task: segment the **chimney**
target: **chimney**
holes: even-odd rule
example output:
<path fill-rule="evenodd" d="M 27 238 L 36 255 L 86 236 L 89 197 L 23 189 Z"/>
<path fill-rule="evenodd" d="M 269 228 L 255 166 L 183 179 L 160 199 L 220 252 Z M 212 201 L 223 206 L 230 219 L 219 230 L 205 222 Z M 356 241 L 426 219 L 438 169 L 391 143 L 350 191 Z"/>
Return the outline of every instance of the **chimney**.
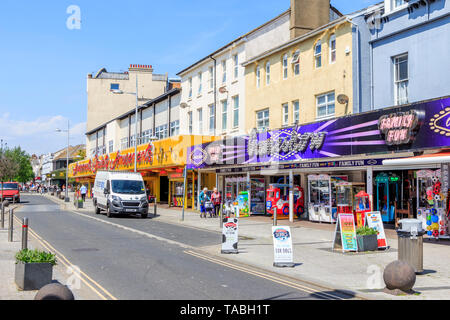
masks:
<path fill-rule="evenodd" d="M 153 73 L 153 67 L 150 65 L 132 64 L 131 64 L 129 68 L 129 72 L 144 72 Z"/>
<path fill-rule="evenodd" d="M 296 38 L 308 32 L 326 24 L 330 23 L 330 0 L 291 0 L 291 10 L 290 23 L 291 39 Z"/>

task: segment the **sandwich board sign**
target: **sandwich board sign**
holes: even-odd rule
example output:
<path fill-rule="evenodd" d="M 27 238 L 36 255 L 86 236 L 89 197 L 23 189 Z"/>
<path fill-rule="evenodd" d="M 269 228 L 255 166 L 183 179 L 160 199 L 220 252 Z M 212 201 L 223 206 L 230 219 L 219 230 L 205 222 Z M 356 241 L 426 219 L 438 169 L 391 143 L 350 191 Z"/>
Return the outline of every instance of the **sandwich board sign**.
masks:
<path fill-rule="evenodd" d="M 230 218 L 228 217 L 223 219 L 222 242 L 222 247 L 221 254 L 238 254 L 238 218 Z"/>
<path fill-rule="evenodd" d="M 377 232 L 378 248 L 385 249 L 388 247 L 387 244 L 387 239 L 385 234 L 384 227 L 382 220 L 381 213 L 379 212 L 370 212 L 366 214 L 366 219 L 368 227 L 369 227 L 376 230 Z"/>
<path fill-rule="evenodd" d="M 274 260 L 273 267 L 294 267 L 293 256 L 292 234 L 291 233 L 290 227 L 286 227 L 272 226 L 272 232 L 274 247 Z"/>
<path fill-rule="evenodd" d="M 343 252 L 349 252 L 353 251 L 357 253 L 358 249 L 356 236 L 356 232 L 354 216 L 353 214 L 339 214 L 337 219 L 335 235 L 333 243 L 333 249 L 342 249 Z"/>

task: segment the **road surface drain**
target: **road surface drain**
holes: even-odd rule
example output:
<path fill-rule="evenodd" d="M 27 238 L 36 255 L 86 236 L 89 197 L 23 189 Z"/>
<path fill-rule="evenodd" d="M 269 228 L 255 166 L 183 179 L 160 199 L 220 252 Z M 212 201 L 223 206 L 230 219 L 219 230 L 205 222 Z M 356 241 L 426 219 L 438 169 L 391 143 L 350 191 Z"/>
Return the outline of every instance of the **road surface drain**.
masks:
<path fill-rule="evenodd" d="M 99 251 L 99 249 L 95 248 L 80 248 L 76 249 L 72 249 L 72 251 L 79 252 L 88 252 Z"/>

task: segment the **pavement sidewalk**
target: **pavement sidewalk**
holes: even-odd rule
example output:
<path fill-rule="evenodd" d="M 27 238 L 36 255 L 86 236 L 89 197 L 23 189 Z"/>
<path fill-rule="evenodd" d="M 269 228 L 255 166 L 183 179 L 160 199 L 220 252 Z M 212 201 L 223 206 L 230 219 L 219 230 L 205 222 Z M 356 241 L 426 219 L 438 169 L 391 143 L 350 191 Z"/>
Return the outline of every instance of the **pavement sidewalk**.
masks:
<path fill-rule="evenodd" d="M 220 255 L 220 245 L 200 248 L 205 252 L 240 263 L 256 267 L 301 280 L 321 285 L 328 288 L 344 290 L 353 292 L 360 297 L 372 299 L 404 299 L 425 300 L 429 299 L 444 300 L 450 299 L 450 246 L 448 241 L 432 242 L 424 240 L 424 275 L 418 275 L 414 289 L 417 293 L 413 295 L 397 297 L 384 293 L 383 271 L 386 266 L 397 259 L 398 251 L 398 245 L 395 232 L 391 230 L 386 230 L 389 250 L 369 253 L 344 253 L 331 250 L 334 235 L 335 225 L 313 223 L 305 221 L 298 221 L 291 223 L 285 220 L 278 220 L 278 226 L 286 225 L 291 227 L 294 248 L 294 261 L 297 265 L 293 268 L 273 268 L 273 250 L 271 230 L 272 220 L 267 217 L 240 218 L 239 225 L 239 255 Z M 184 221 L 181 221 L 181 209 L 171 209 L 158 206 L 157 217 L 152 218 L 159 221 L 217 232 L 219 238 L 221 234 L 220 221 L 216 218 L 201 219 L 198 213 L 190 211 L 185 211 Z M 94 214 L 91 200 L 87 200 L 84 208 L 77 211 Z M 65 205 L 66 209 L 75 210 L 73 203 L 66 204 L 61 200 L 47 196 Z"/>
<path fill-rule="evenodd" d="M 6 207 L 4 229 L 0 229 L 0 287 L 0 300 L 33 300 L 38 291 L 23 291 L 19 289 L 15 283 L 15 256 L 17 252 L 21 250 L 22 238 L 22 232 L 21 225 L 15 218 L 13 229 L 13 242 L 8 242 L 8 228 L 9 224 L 8 209 Z M 69 274 L 67 272 L 66 268 L 57 261 L 57 265 L 53 269 L 53 282 L 57 282 L 64 285 L 68 283 Z M 89 300 L 96 299 L 95 295 L 89 292 L 89 290 L 81 285 L 80 288 L 72 288 L 72 291 L 76 300 Z M 29 234 L 28 237 L 28 248 L 48 251 L 41 245 Z M 21 209 L 20 205 L 16 207 L 16 211 Z"/>

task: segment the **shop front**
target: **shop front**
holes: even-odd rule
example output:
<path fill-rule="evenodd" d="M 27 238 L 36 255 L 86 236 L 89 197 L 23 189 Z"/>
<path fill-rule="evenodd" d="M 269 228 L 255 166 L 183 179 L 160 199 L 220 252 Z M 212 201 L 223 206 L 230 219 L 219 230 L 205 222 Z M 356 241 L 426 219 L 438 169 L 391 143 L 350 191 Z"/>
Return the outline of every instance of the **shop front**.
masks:
<path fill-rule="evenodd" d="M 403 106 L 383 109 L 375 111 L 266 132 L 259 132 L 255 130 L 249 135 L 193 146 L 188 149 L 187 167 L 206 172 L 216 172 L 223 181 L 223 194 L 235 200 L 243 192 L 248 192 L 249 210 L 251 215 L 261 213 L 259 204 L 252 205 L 253 194 L 258 202 L 262 201 L 261 192 L 263 185 L 266 190 L 273 184 L 281 185 L 282 201 L 289 201 L 289 219 L 293 219 L 295 211 L 293 194 L 296 184 L 305 190 L 305 216 L 312 221 L 335 223 L 339 207 L 344 208 L 348 203 L 339 204 L 338 188 L 343 189 L 341 183 L 351 183 L 353 192 L 352 207 L 357 202 L 356 195 L 361 191 L 369 195 L 369 208 L 382 212 L 384 223 L 396 225 L 400 219 L 407 217 L 417 217 L 417 208 L 420 208 L 420 181 L 421 170 L 436 170 L 440 168 L 440 163 L 421 162 L 411 165 L 385 162 L 392 159 L 406 158 L 434 152 L 450 147 L 450 113 L 450 98 L 446 97 Z M 446 204 L 447 194 L 440 192 L 441 201 Z M 253 179 L 261 179 L 256 184 L 252 183 Z M 266 198 L 265 215 L 268 211 Z"/>
<path fill-rule="evenodd" d="M 139 145 L 137 148 L 137 171 L 141 173 L 145 182 L 148 195 L 150 200 L 156 199 L 158 203 L 168 204 L 169 206 L 180 207 L 183 203 L 184 183 L 183 174 L 186 164 L 186 151 L 189 146 L 196 142 L 208 142 L 214 140 L 214 137 L 181 135 L 161 140 L 156 141 L 152 144 Z M 133 147 L 125 150 L 115 152 L 105 155 L 77 162 L 69 165 L 69 177 L 73 178 L 78 184 L 85 184 L 89 190 L 89 194 L 95 179 L 96 172 L 100 170 L 119 171 L 134 171 L 135 150 Z M 187 208 L 193 205 L 193 199 L 192 192 L 195 181 L 189 177 L 195 177 L 195 171 L 188 172 L 185 207 Z"/>

